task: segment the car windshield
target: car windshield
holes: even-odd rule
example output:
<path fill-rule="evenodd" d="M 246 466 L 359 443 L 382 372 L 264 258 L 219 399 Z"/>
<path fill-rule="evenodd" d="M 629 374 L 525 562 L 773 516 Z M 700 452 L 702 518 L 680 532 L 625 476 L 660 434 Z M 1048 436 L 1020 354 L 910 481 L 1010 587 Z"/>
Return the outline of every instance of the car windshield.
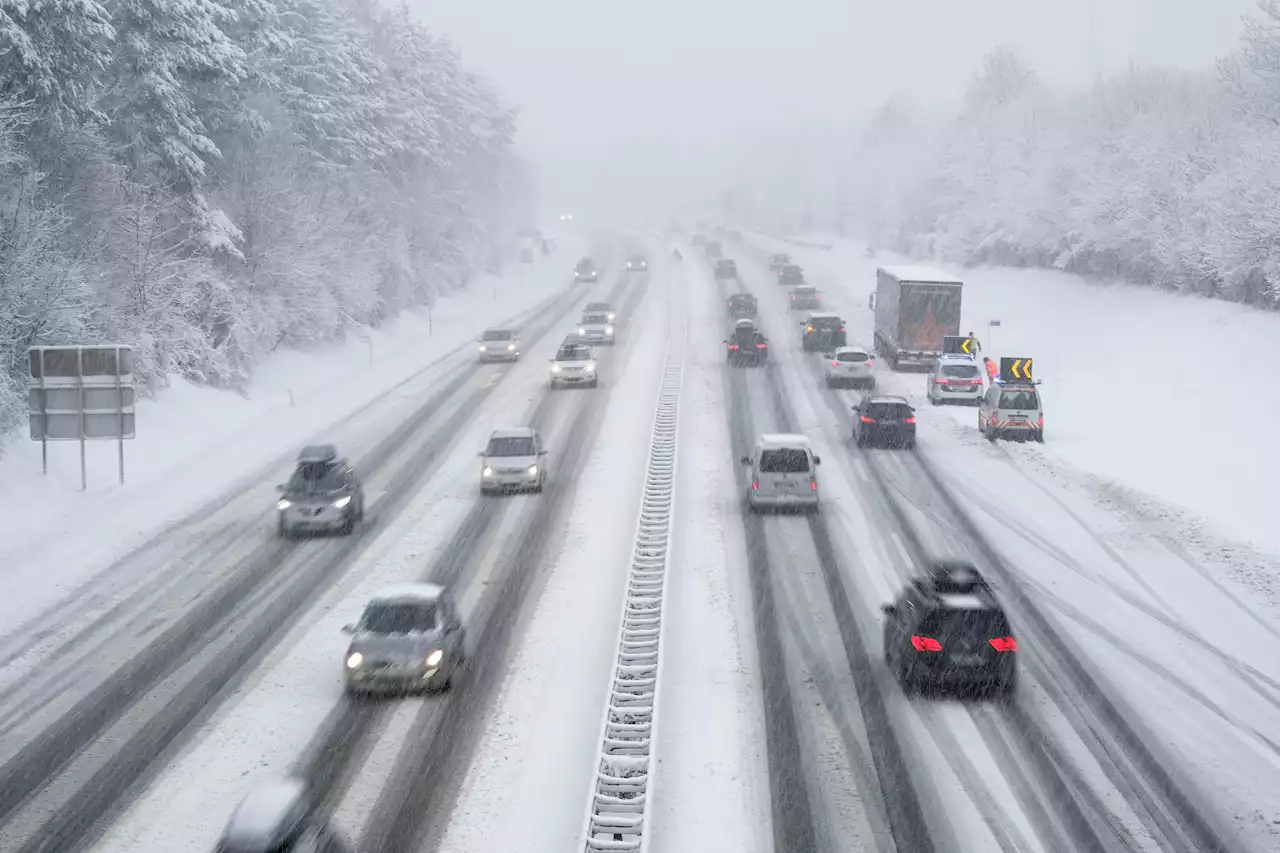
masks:
<path fill-rule="evenodd" d="M 557 352 L 556 361 L 575 361 L 586 360 L 588 357 L 588 350 L 583 347 L 563 347 Z"/>
<path fill-rule="evenodd" d="M 585 309 L 585 313 L 598 313 L 603 312 L 608 313 L 612 307 L 605 303 L 589 303 Z"/>
<path fill-rule="evenodd" d="M 937 639 L 946 650 L 949 643 L 964 639 L 985 641 L 1010 635 L 1011 631 L 1004 615 L 995 609 L 952 609 L 938 611 L 925 617 L 918 629 L 921 635 Z"/>
<path fill-rule="evenodd" d="M 868 355 L 863 352 L 842 352 L 837 355 L 837 360 L 844 363 L 864 363 L 869 360 Z"/>
<path fill-rule="evenodd" d="M 793 289 L 793 294 L 800 296 L 810 296 L 814 294 L 815 288 L 811 286 L 804 286 L 802 287 L 797 287 Z"/>
<path fill-rule="evenodd" d="M 358 627 L 361 631 L 380 634 L 403 634 L 435 630 L 437 626 L 437 606 L 435 602 L 423 601 L 419 602 L 391 602 L 371 604 L 365 611 Z"/>
<path fill-rule="evenodd" d="M 592 269 L 593 265 L 592 262 L 583 260 L 579 262 L 577 266 L 577 270 L 586 271 Z"/>
<path fill-rule="evenodd" d="M 944 365 L 941 371 L 941 375 L 945 377 L 956 378 L 977 378 L 980 376 L 977 366 L 968 364 L 961 364 L 957 365 Z"/>
<path fill-rule="evenodd" d="M 866 414 L 878 421 L 904 420 L 911 416 L 911 410 L 908 405 L 901 403 L 871 403 L 866 410 Z"/>
<path fill-rule="evenodd" d="M 286 486 L 287 490 L 293 492 L 320 491 L 334 491 L 342 489 L 345 484 L 345 475 L 341 467 L 323 463 L 306 463 L 297 467 Z"/>
<path fill-rule="evenodd" d="M 831 330 L 840 329 L 843 325 L 843 321 L 837 317 L 812 317 L 809 321 L 808 325 L 816 329 Z"/>
<path fill-rule="evenodd" d="M 592 314 L 584 315 L 582 322 L 585 324 L 603 324 L 608 322 L 608 316 L 604 313 L 599 313 L 597 314 Z"/>
<path fill-rule="evenodd" d="M 507 457 L 530 456 L 535 455 L 534 443 L 531 437 L 499 437 L 491 438 L 485 456 L 496 457 Z"/>
<path fill-rule="evenodd" d="M 786 264 L 789 260 L 789 256 L 785 254 L 777 254 L 773 256 L 773 261 L 777 263 L 781 263 Z"/>
<path fill-rule="evenodd" d="M 482 340 L 487 341 L 509 341 L 512 337 L 511 331 L 493 330 L 488 330 L 483 333 Z"/>
<path fill-rule="evenodd" d="M 1007 391 L 1001 395 L 999 407 L 1003 409 L 1016 410 L 1036 410 L 1040 405 L 1037 392 L 1033 390 L 1021 390 L 1017 391 Z"/>
<path fill-rule="evenodd" d="M 805 450 L 792 448 L 781 448 L 777 449 L 769 449 L 762 451 L 759 465 L 761 473 L 802 473 L 810 471 L 808 454 Z"/>

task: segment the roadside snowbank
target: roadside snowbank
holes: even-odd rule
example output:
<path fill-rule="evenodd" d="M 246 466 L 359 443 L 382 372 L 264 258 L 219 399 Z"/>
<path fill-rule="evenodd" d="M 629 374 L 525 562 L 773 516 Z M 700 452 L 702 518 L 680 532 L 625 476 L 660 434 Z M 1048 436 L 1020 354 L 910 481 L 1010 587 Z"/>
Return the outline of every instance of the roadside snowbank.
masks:
<path fill-rule="evenodd" d="M 221 493 L 318 434 L 350 426 L 372 402 L 439 361 L 442 371 L 452 366 L 451 356 L 470 357 L 465 347 L 482 329 L 528 311 L 567 284 L 567 270 L 585 252 L 586 240 L 568 232 L 558 238 L 558 250 L 529 269 L 512 268 L 502 277 L 486 276 L 467 290 L 442 299 L 430 313 L 409 313 L 363 340 L 355 335 L 345 344 L 309 351 L 283 351 L 261 364 L 246 396 L 178 381 L 157 399 L 138 402 L 138 438 L 125 443 L 126 485 L 118 485 L 116 443 L 98 442 L 88 444 L 88 491 L 80 492 L 79 452 L 76 443 L 52 443 L 49 448 L 49 474 L 42 477 L 40 445 L 22 436 L 0 461 L 0 517 L 5 518 L 5 534 L 0 544 L 0 564 L 21 566 L 45 585 L 40 598 L 51 601 Z"/>
<path fill-rule="evenodd" d="M 1232 538 L 1246 539 L 1272 552 L 1280 552 L 1280 528 L 1275 525 L 1275 507 L 1280 506 L 1280 456 L 1272 452 L 1271 438 L 1280 419 L 1280 395 L 1268 393 L 1276 384 L 1272 372 L 1280 334 L 1280 316 L 1231 303 L 1170 295 L 1128 285 L 1090 283 L 1077 276 L 1042 270 L 980 267 L 954 270 L 966 281 L 963 330 L 977 333 L 989 357 L 1030 356 L 1045 384 L 1047 456 L 1100 479 L 1155 518 L 1184 527 L 1195 522 L 1178 510 L 1200 516 Z M 887 253 L 866 259 L 865 246 L 854 241 L 834 242 L 831 251 L 810 249 L 779 239 L 758 238 L 761 247 L 791 253 L 819 287 L 839 296 L 832 307 L 845 313 L 857 342 L 871 342 L 872 319 L 866 303 L 875 286 L 875 266 L 902 260 Z M 972 409 L 947 409 L 967 425 L 977 421 Z M 802 238 L 808 242 L 832 242 L 826 234 Z"/>

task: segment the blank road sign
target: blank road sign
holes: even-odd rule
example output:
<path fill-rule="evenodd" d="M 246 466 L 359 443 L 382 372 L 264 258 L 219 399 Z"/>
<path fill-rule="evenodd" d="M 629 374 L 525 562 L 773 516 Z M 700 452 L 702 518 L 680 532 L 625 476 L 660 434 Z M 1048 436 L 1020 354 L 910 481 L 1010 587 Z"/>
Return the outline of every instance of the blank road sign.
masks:
<path fill-rule="evenodd" d="M 133 354 L 131 348 L 110 346 L 72 347 L 34 347 L 29 350 L 29 371 L 32 379 L 63 379 L 84 377 L 131 376 L 133 371 Z M 117 352 L 120 358 L 117 365 Z"/>
<path fill-rule="evenodd" d="M 44 388 L 29 388 L 29 409 L 30 413 L 53 412 L 78 412 L 80 408 L 80 389 L 75 387 Z M 84 410 L 94 412 L 115 412 L 120 406 L 126 411 L 131 410 L 135 404 L 135 395 L 134 388 L 126 386 L 122 388 L 112 387 L 85 387 L 84 392 Z M 123 391 L 123 403 L 121 403 L 121 391 Z"/>
<path fill-rule="evenodd" d="M 79 413 L 48 414 L 48 433 L 44 434 L 45 416 L 33 412 L 30 417 L 31 440 L 64 441 L 77 441 L 81 439 L 81 417 Z M 84 415 L 84 439 L 132 439 L 136 437 L 135 415 L 131 413 L 123 414 L 124 434 L 120 431 L 121 415 L 114 413 L 89 413 Z"/>

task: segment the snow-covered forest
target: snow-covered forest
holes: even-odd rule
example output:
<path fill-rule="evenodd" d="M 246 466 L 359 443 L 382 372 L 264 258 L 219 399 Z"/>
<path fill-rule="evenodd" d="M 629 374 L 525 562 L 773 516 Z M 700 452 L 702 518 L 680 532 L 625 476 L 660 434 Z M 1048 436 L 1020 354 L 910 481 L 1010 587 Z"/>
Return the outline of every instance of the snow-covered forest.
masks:
<path fill-rule="evenodd" d="M 1033 64 L 1010 48 L 992 50 L 975 76 L 959 114 L 941 121 L 901 97 L 891 98 L 874 116 L 857 146 L 850 176 L 838 190 L 844 228 L 900 250 L 955 260 L 1043 266 L 1276 307 L 1280 292 L 1280 3 L 1264 0 L 1245 23 L 1239 51 L 1213 68 L 1195 72 L 1133 67 L 1074 94 L 1052 91 L 1038 80 Z"/>
<path fill-rule="evenodd" d="M 25 417 L 25 351 L 29 344 L 111 340 L 135 345 L 141 374 L 153 389 L 173 373 L 223 387 L 242 388 L 256 359 L 279 346 L 335 339 L 354 323 L 373 325 L 462 284 L 484 264 L 491 244 L 511 229 L 529 191 L 527 174 L 511 150 L 515 117 L 485 82 L 463 66 L 448 42 L 424 29 L 404 8 L 383 8 L 371 0 L 0 0 L 0 429 L 8 429 Z"/>

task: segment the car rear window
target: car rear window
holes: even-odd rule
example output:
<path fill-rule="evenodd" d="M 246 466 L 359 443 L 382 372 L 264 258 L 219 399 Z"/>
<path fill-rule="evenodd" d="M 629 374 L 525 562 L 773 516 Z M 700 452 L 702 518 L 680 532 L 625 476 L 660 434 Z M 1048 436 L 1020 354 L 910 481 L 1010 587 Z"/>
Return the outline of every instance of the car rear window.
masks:
<path fill-rule="evenodd" d="M 955 610 L 939 610 L 925 617 L 918 628 L 919 634 L 937 639 L 946 650 L 948 643 L 962 639 L 986 641 L 1011 634 L 1007 620 L 1000 611 L 992 609 L 959 609 Z"/>
<path fill-rule="evenodd" d="M 809 320 L 808 325 L 814 327 L 815 329 L 836 330 L 844 326 L 843 320 L 839 318 L 827 317 L 814 317 Z"/>
<path fill-rule="evenodd" d="M 962 365 L 944 365 L 941 371 L 941 375 L 945 377 L 958 378 L 976 378 L 980 375 L 977 367 L 974 365 L 960 364 Z"/>
<path fill-rule="evenodd" d="M 730 297 L 730 303 L 735 305 L 740 304 L 749 304 L 754 303 L 755 299 L 752 295 L 734 295 Z"/>
<path fill-rule="evenodd" d="M 508 331 L 494 330 L 488 330 L 483 333 L 482 339 L 486 341 L 509 341 L 512 337 L 512 332 Z"/>
<path fill-rule="evenodd" d="M 793 294 L 804 296 L 812 296 L 816 289 L 812 286 L 802 286 L 800 287 L 793 288 Z"/>
<path fill-rule="evenodd" d="M 788 448 L 770 449 L 762 451 L 759 465 L 761 473 L 804 473 L 810 470 L 808 453 L 804 449 Z"/>
<path fill-rule="evenodd" d="M 486 453 L 487 456 L 496 457 L 530 456 L 534 455 L 534 447 L 532 439 L 527 437 L 497 437 L 490 440 Z"/>
<path fill-rule="evenodd" d="M 837 355 L 837 361 L 848 363 L 863 363 L 869 360 L 868 354 L 860 352 L 842 352 Z"/>
<path fill-rule="evenodd" d="M 1001 395 L 999 406 L 1002 409 L 1017 410 L 1033 410 L 1038 409 L 1040 405 L 1037 392 L 1028 390 L 1006 392 Z"/>
<path fill-rule="evenodd" d="M 871 403 L 866 411 L 869 416 L 879 421 L 906 419 L 911 416 L 911 411 L 908 405 L 900 403 Z"/>
<path fill-rule="evenodd" d="M 394 602 L 371 604 L 365 611 L 358 626 L 359 630 L 381 634 L 403 634 L 430 631 L 437 628 L 437 604 L 431 601 L 422 602 Z"/>

